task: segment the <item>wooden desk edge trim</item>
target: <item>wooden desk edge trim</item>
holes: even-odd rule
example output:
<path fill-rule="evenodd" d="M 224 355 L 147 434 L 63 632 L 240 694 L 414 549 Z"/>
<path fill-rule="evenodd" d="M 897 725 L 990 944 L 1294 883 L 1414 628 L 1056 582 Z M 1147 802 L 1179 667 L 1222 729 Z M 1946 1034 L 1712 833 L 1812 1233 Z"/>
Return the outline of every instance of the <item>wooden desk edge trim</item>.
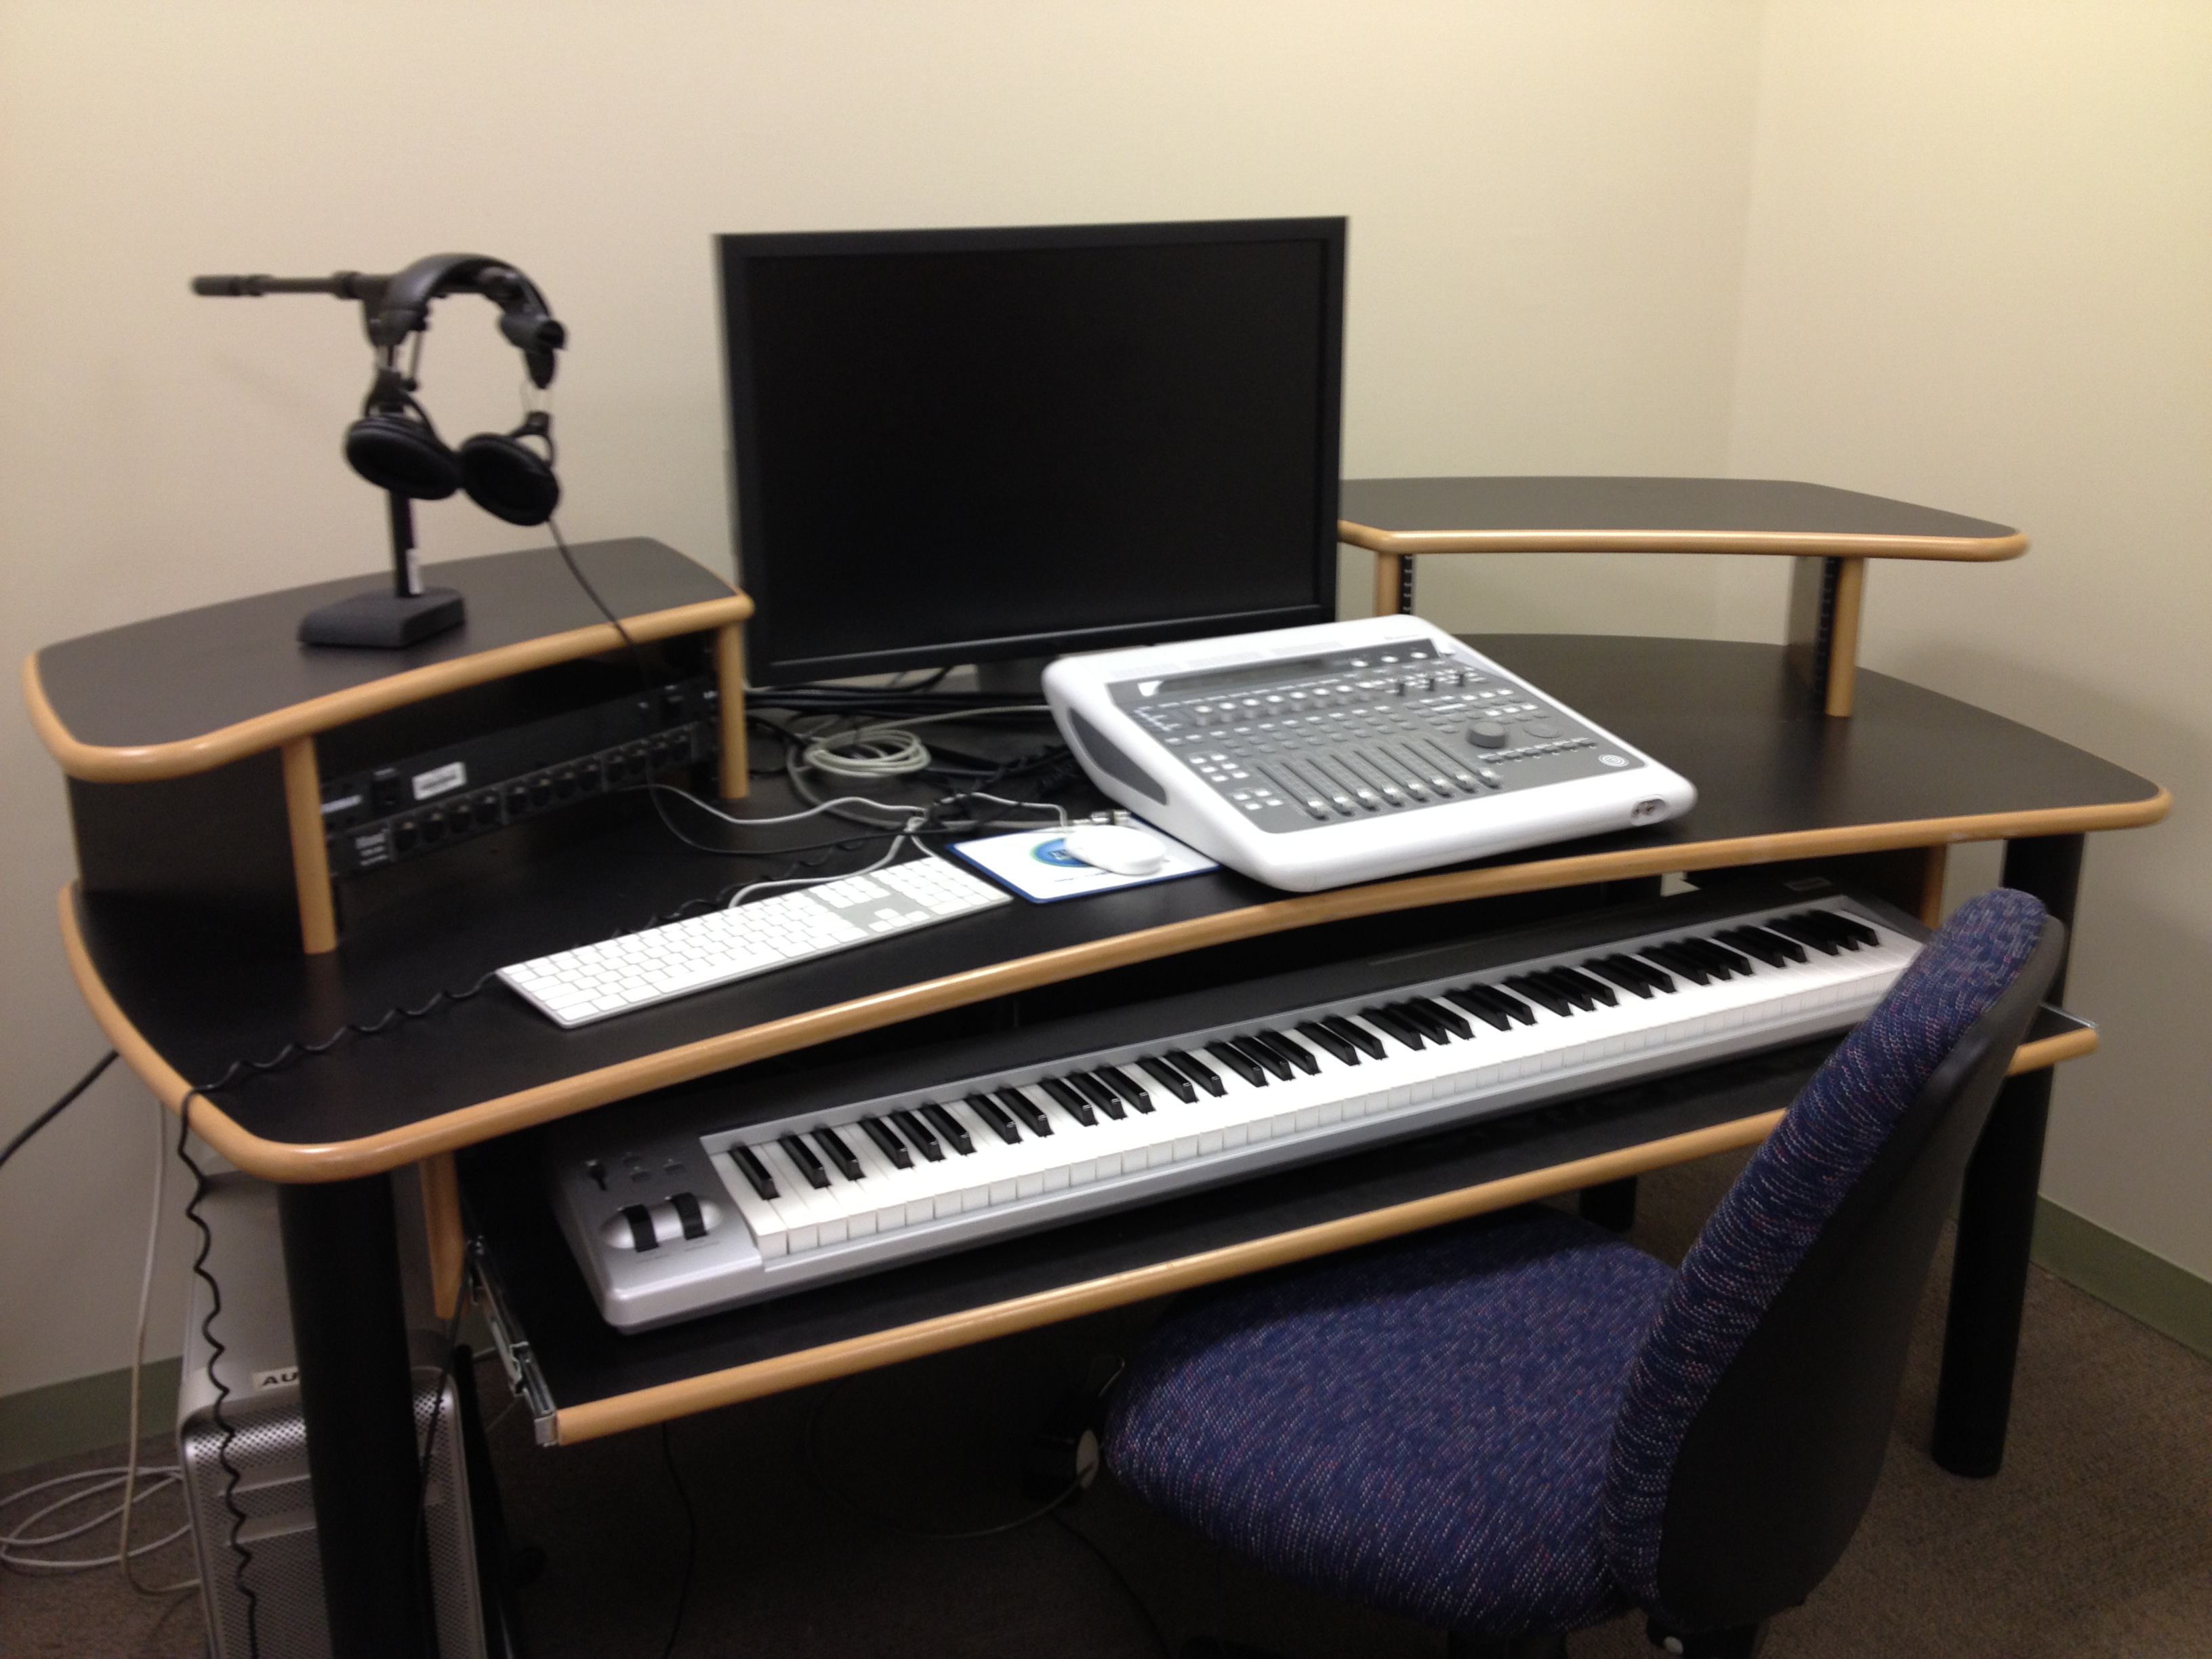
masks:
<path fill-rule="evenodd" d="M 2029 541 L 2021 532 L 1990 538 L 1880 535 L 1847 532 L 1541 529 L 1460 531 L 1392 531 L 1340 519 L 1338 540 L 1380 554 L 1415 555 L 1455 553 L 1574 552 L 1686 553 L 1886 558 L 1954 562 L 1999 562 L 2021 556 Z"/>
<path fill-rule="evenodd" d="M 21 680 L 32 724 L 67 775 L 90 782 L 125 782 L 173 778 L 199 773 L 374 714 L 488 681 L 619 647 L 623 641 L 614 627 L 600 623 L 416 668 L 315 698 L 188 738 L 154 744 L 112 748 L 84 743 L 70 732 L 46 695 L 34 652 L 24 662 Z M 667 638 L 744 621 L 754 609 L 749 596 L 733 589 L 730 596 L 624 618 L 625 627 L 640 641 Z"/>
<path fill-rule="evenodd" d="M 1776 1110 L 1610 1152 L 1091 1280 L 556 1411 L 556 1443 L 573 1443 L 1276 1267 L 1762 1141 L 1783 1115 Z"/>
<path fill-rule="evenodd" d="M 2163 788 L 2142 802 L 1867 826 L 1583 855 L 1360 886 L 1278 901 L 1027 957 L 732 1031 L 343 1143 L 280 1143 L 253 1135 L 204 1100 L 195 1117 L 201 1136 L 238 1166 L 263 1179 L 295 1182 L 332 1181 L 370 1174 L 750 1061 L 988 998 L 1191 949 L 1328 921 L 1442 902 L 1682 871 L 1748 866 L 1793 859 L 1981 840 L 2087 832 L 2154 823 L 2170 810 L 2171 794 Z M 58 900 L 65 950 L 82 994 L 117 1050 L 163 1102 L 176 1109 L 188 1085 L 133 1027 L 100 981 L 78 930 L 69 886 Z"/>

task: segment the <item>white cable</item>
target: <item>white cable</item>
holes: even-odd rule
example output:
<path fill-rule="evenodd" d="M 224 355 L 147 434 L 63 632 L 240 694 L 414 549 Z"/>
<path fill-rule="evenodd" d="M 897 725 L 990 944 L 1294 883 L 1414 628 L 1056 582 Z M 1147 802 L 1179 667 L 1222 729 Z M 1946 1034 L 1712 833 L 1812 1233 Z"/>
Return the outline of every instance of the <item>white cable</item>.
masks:
<path fill-rule="evenodd" d="M 168 1150 L 165 1114 L 154 1113 L 155 1158 L 152 1200 L 134 1332 L 133 1352 L 130 1376 L 125 1472 L 116 1563 L 132 1589 L 147 1595 L 171 1595 L 198 1587 L 198 1576 L 168 1585 L 149 1586 L 140 1583 L 131 1565 L 134 1553 L 130 1540 L 134 1509 L 137 1503 L 143 1357 L 152 1286 L 162 1212 Z"/>
<path fill-rule="evenodd" d="M 985 800 L 1008 806 L 1054 812 L 1057 821 L 1055 825 L 1017 824 L 1003 826 L 1011 830 L 1047 827 L 1072 828 L 1072 821 L 1066 808 L 1054 803 L 1018 801 L 980 790 L 961 791 L 950 799 Z"/>
<path fill-rule="evenodd" d="M 851 876 L 869 874 L 890 864 L 896 857 L 900 848 L 925 821 L 924 815 L 915 814 L 893 839 L 884 854 L 873 863 L 858 871 L 767 881 L 751 884 L 739 890 L 727 902 L 726 908 L 734 908 L 750 894 L 772 889 L 809 886 L 847 878 Z"/>
<path fill-rule="evenodd" d="M 807 741 L 801 752 L 800 763 L 834 776 L 866 778 L 902 775 L 924 769 L 932 763 L 931 752 L 909 727 L 1007 714 L 1050 713 L 1048 704 L 996 706 L 905 718 L 858 727 L 851 731 Z M 849 756 L 838 751 L 853 744 L 875 745 L 880 752 Z"/>
<path fill-rule="evenodd" d="M 742 817 L 722 811 L 678 786 L 655 782 L 646 784 L 646 787 L 675 794 L 713 817 L 738 827 L 781 824 L 802 820 L 841 805 L 856 805 L 903 816 L 911 816 L 915 809 L 912 804 L 898 805 L 881 802 L 858 796 L 842 796 L 791 814 L 766 817 Z"/>
<path fill-rule="evenodd" d="M 111 1466 L 50 1478 L 0 1498 L 0 1509 L 13 1505 L 37 1493 L 71 1483 L 91 1481 L 97 1483 L 48 1503 L 0 1537 L 0 1565 L 26 1572 L 70 1573 L 117 1565 L 119 1554 L 80 1559 L 57 1559 L 25 1553 L 28 1550 L 50 1547 L 81 1535 L 116 1518 L 122 1511 L 121 1504 L 113 1505 L 73 1526 L 51 1533 L 33 1534 L 31 1529 L 51 1514 L 125 1485 L 132 1472 Z M 168 1486 L 183 1483 L 181 1471 L 173 1466 L 137 1471 L 147 1478 L 144 1489 L 137 1494 L 140 1502 Z M 162 1549 L 189 1534 L 189 1523 L 156 1540 L 132 1548 L 134 1559 Z"/>

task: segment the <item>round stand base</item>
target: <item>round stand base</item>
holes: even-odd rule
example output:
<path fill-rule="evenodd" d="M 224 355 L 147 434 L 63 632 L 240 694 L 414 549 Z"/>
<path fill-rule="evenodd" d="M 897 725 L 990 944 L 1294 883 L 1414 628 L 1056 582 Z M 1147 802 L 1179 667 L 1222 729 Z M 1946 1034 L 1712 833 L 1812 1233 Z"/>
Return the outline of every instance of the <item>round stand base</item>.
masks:
<path fill-rule="evenodd" d="M 356 595 L 314 610 L 301 618 L 297 636 L 301 643 L 377 649 L 401 649 L 461 625 L 466 618 L 463 596 L 454 589 L 433 587 L 415 597 L 378 592 Z"/>

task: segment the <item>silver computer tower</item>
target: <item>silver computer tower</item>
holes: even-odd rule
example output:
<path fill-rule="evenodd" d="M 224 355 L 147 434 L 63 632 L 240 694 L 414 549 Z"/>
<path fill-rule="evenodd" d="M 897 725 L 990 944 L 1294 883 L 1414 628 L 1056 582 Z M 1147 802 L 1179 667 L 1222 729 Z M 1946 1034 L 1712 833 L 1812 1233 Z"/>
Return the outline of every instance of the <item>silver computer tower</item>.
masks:
<path fill-rule="evenodd" d="M 232 1497 L 246 1517 L 236 1535 L 251 1556 L 244 1563 L 231 1545 L 233 1517 L 225 1496 L 228 1485 L 203 1326 L 209 1307 L 207 1287 L 196 1275 L 191 1285 L 179 1406 L 178 1443 L 212 1659 L 248 1659 L 248 1599 L 240 1582 L 252 1589 L 255 1645 L 269 1659 L 325 1659 L 331 1650 L 325 1616 L 274 1189 L 250 1177 L 232 1174 L 215 1176 L 199 1211 L 213 1235 L 207 1266 L 222 1289 L 215 1334 L 226 1350 L 216 1364 L 229 1393 L 222 1412 L 231 1431 L 227 1461 L 240 1473 Z M 440 1333 L 428 1329 L 416 1340 L 416 1413 L 419 1443 L 437 1419 L 424 1507 L 441 1659 L 486 1659 L 485 1635 L 456 1389 L 447 1378 L 441 1400 Z"/>

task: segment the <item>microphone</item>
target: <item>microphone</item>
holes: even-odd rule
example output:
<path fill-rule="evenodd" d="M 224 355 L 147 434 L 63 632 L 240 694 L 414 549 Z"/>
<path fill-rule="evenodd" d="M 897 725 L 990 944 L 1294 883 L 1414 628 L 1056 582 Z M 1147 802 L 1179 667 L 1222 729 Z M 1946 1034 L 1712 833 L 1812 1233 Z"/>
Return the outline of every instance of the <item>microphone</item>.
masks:
<path fill-rule="evenodd" d="M 267 294 L 321 293 L 372 304 L 380 302 L 382 294 L 390 279 L 389 276 L 369 276 L 353 271 L 340 271 L 328 277 L 278 277 L 264 274 L 198 276 L 191 280 L 191 293 L 204 297 L 259 297 Z"/>

